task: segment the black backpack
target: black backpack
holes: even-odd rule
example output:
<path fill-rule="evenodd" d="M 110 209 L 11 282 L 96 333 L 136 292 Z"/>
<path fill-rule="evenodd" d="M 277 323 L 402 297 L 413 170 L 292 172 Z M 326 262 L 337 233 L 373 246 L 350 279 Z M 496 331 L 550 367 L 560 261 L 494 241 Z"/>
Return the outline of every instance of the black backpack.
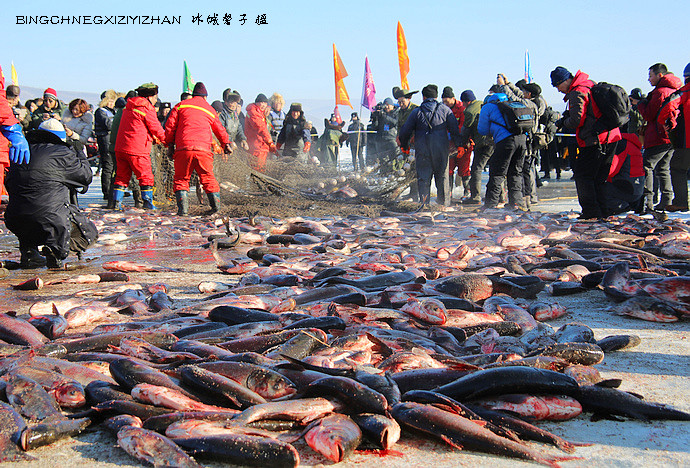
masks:
<path fill-rule="evenodd" d="M 530 132 L 533 128 L 536 120 L 536 116 L 533 109 L 518 101 L 500 101 L 496 103 L 507 125 L 498 124 L 509 130 L 514 135 L 520 135 Z"/>
<path fill-rule="evenodd" d="M 604 82 L 600 82 L 592 86 L 591 91 L 591 96 L 596 106 L 601 114 L 596 120 L 594 124 L 594 133 L 598 134 L 613 130 L 627 123 L 629 119 L 629 113 L 631 110 L 631 106 L 627 92 L 620 86 Z"/>
<path fill-rule="evenodd" d="M 679 104 L 678 108 L 679 114 L 677 118 L 675 127 L 670 128 L 670 122 L 659 122 L 659 117 L 663 109 L 674 101 L 680 99 L 684 92 L 680 90 L 676 90 L 663 101 L 659 109 L 655 118 L 656 125 L 664 125 L 668 129 L 667 133 L 673 147 L 676 148 L 684 148 L 686 139 L 685 130 L 685 123 L 683 106 Z"/>

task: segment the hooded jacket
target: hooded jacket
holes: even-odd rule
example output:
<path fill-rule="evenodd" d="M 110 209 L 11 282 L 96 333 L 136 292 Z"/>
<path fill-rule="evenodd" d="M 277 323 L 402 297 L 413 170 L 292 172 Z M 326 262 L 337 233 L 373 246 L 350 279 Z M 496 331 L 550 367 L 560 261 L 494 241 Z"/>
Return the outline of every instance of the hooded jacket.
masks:
<path fill-rule="evenodd" d="M 450 109 L 446 106 L 433 99 L 426 99 L 420 106 L 414 109 L 401 129 L 399 137 L 402 148 L 408 148 L 410 139 L 414 130 L 414 144 L 417 154 L 428 156 L 434 154 L 447 155 L 449 134 L 455 146 L 459 146 L 460 136 L 457 120 Z"/>
<path fill-rule="evenodd" d="M 257 104 L 253 103 L 246 106 L 247 114 L 244 125 L 245 133 L 251 153 L 260 152 L 268 152 L 273 142 L 270 134 L 268 130 L 266 117 L 264 113 Z"/>
<path fill-rule="evenodd" d="M 157 117 L 155 108 L 147 98 L 139 96 L 129 99 L 120 119 L 115 147 L 115 151 L 138 156 L 149 156 L 154 137 L 161 142 L 165 140 L 165 133 Z"/>
<path fill-rule="evenodd" d="M 509 101 L 505 93 L 496 93 L 487 97 L 479 115 L 478 130 L 479 134 L 492 136 L 495 144 L 506 138 L 513 135 L 507 128 L 507 124 L 497 104 L 499 102 Z"/>
<path fill-rule="evenodd" d="M 682 86 L 681 80 L 676 76 L 672 74 L 667 74 L 662 76 L 652 92 L 650 92 L 646 100 L 643 100 L 638 103 L 637 108 L 648 124 L 645 130 L 645 134 L 644 143 L 646 148 L 671 143 L 666 130 L 663 125 L 657 124 L 657 118 L 662 105 L 665 99 L 671 94 Z"/>
<path fill-rule="evenodd" d="M 67 257 L 70 234 L 70 217 L 69 193 L 70 189 L 80 189 L 89 185 L 92 180 L 92 172 L 88 162 L 83 154 L 77 152 L 69 145 L 50 132 L 42 130 L 36 130 L 27 134 L 31 155 L 30 163 L 11 165 L 5 183 L 10 196 L 5 216 L 5 222 L 8 228 L 21 238 L 23 233 L 33 239 L 45 235 L 47 245 L 58 248 L 63 256 Z M 35 224 L 39 225 L 44 233 L 35 233 Z"/>
<path fill-rule="evenodd" d="M 165 147 L 174 143 L 177 150 L 189 150 L 213 153 L 213 134 L 217 137 L 222 146 L 229 144 L 229 137 L 216 112 L 202 96 L 195 96 L 190 99 L 182 101 L 173 107 L 168 117 L 165 130 Z"/>
<path fill-rule="evenodd" d="M 593 129 L 596 119 L 595 112 L 590 102 L 591 98 L 591 88 L 596 83 L 589 79 L 588 75 L 578 70 L 574 78 L 568 91 L 564 97 L 564 101 L 568 103 L 568 116 L 563 122 L 563 126 L 571 130 L 575 130 L 577 143 L 581 147 L 587 147 L 597 145 L 597 134 L 596 136 Z M 620 140 L 620 130 L 616 129 L 606 132 L 598 134 L 598 141 L 602 144 L 614 142 Z"/>

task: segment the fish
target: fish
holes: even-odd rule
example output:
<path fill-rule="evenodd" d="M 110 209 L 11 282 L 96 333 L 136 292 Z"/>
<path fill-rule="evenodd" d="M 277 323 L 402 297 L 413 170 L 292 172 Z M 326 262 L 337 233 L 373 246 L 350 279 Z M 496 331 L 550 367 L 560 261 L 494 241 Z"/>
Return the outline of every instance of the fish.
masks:
<path fill-rule="evenodd" d="M 574 397 L 547 395 L 538 396 L 519 394 L 508 394 L 497 397 L 479 400 L 479 405 L 484 406 L 490 409 L 517 414 L 530 420 L 564 420 L 571 419 L 578 416 L 582 413 L 582 406 Z"/>
<path fill-rule="evenodd" d="M 69 322 L 62 316 L 58 313 L 57 308 L 54 308 L 54 314 L 52 315 L 30 317 L 27 321 L 49 339 L 52 340 L 63 336 L 69 327 Z"/>
<path fill-rule="evenodd" d="M 311 448 L 333 462 L 338 463 L 346 459 L 359 446 L 362 436 L 362 432 L 358 425 L 349 417 L 341 414 L 334 414 L 322 418 L 313 422 L 308 426 L 304 435 L 304 439 Z"/>
<path fill-rule="evenodd" d="M 286 468 L 296 468 L 300 462 L 299 454 L 292 445 L 270 438 L 245 435 L 223 435 L 221 436 L 189 437 L 172 439 L 174 442 L 196 457 L 213 459 L 229 464 L 248 466 Z"/>
<path fill-rule="evenodd" d="M 386 398 L 380 393 L 359 382 L 349 378 L 340 376 L 329 376 L 315 381 L 309 384 L 301 394 L 306 397 L 319 395 L 324 396 L 331 396 L 337 398 L 345 404 L 348 410 L 354 412 L 383 414 L 387 411 L 388 405 Z"/>
<path fill-rule="evenodd" d="M 10 343 L 35 347 L 40 346 L 48 342 L 48 338 L 27 321 L 10 315 L 6 313 L 0 313 L 0 339 L 4 340 Z"/>
<path fill-rule="evenodd" d="M 642 420 L 671 420 L 690 421 L 690 414 L 658 403 L 652 403 L 646 402 L 639 397 L 623 391 L 596 385 L 580 386 L 580 393 L 576 397 L 586 412 L 591 412 L 604 417 L 622 416 Z"/>
<path fill-rule="evenodd" d="M 54 398 L 47 393 L 39 384 L 28 378 L 15 374 L 7 377 L 7 384 L 5 388 L 6 396 L 8 401 L 17 411 L 30 420 L 35 421 L 42 421 L 48 419 L 55 421 L 63 418 L 58 405 Z"/>
<path fill-rule="evenodd" d="M 80 418 L 55 422 L 48 424 L 39 424 L 30 426 L 24 429 L 21 434 L 19 443 L 22 449 L 26 451 L 50 444 L 67 437 L 71 437 L 80 433 L 92 422 L 87 418 Z"/>
<path fill-rule="evenodd" d="M 231 379 L 203 368 L 191 365 L 181 367 L 180 372 L 183 382 L 189 386 L 226 399 L 235 407 L 242 409 L 258 404 L 266 403 L 267 401 L 260 395 L 237 382 Z"/>
<path fill-rule="evenodd" d="M 470 449 L 534 461 L 547 466 L 556 467 L 558 461 L 569 460 L 574 457 L 556 457 L 541 453 L 523 444 L 499 436 L 472 421 L 457 414 L 442 410 L 434 406 L 410 402 L 402 402 L 392 407 L 392 416 L 404 426 L 421 432 L 432 437 L 437 438 L 458 449 Z"/>
<path fill-rule="evenodd" d="M 56 401 L 61 407 L 72 408 L 82 407 L 86 402 L 85 392 L 83 386 L 78 382 L 60 373 L 49 370 L 36 367 L 26 366 L 20 366 L 8 372 L 7 376 L 20 375 L 41 385 Z"/>
<path fill-rule="evenodd" d="M 267 400 L 272 400 L 287 397 L 296 393 L 297 389 L 294 383 L 284 376 L 269 368 L 248 363 L 240 362 L 219 361 L 215 362 L 198 363 L 196 366 L 210 371 L 233 380 L 241 384 Z"/>
<path fill-rule="evenodd" d="M 277 402 L 270 402 L 249 407 L 243 411 L 233 419 L 233 422 L 239 424 L 248 424 L 256 421 L 269 420 L 289 420 L 296 421 L 304 425 L 327 414 L 341 410 L 342 406 L 330 400 L 320 397 L 314 398 L 299 398 Z"/>
<path fill-rule="evenodd" d="M 399 441 L 401 434 L 401 430 L 400 426 L 395 419 L 379 414 L 365 413 L 351 416 L 353 420 L 359 427 L 364 438 L 372 443 L 378 448 L 385 450 L 389 450 Z"/>
<path fill-rule="evenodd" d="M 516 366 L 492 368 L 474 372 L 453 382 L 437 387 L 434 391 L 451 397 L 461 402 L 482 397 L 514 393 L 572 395 L 577 394 L 579 387 L 577 383 L 573 378 L 554 371 L 529 367 Z"/>
<path fill-rule="evenodd" d="M 142 423 L 141 419 L 135 416 L 124 414 L 114 416 L 107 419 L 103 424 L 111 433 L 116 436 L 120 429 L 124 427 L 129 426 L 141 428 L 143 423 Z"/>
<path fill-rule="evenodd" d="M 107 271 L 128 273 L 132 272 L 169 272 L 182 271 L 177 269 L 160 266 L 157 266 L 129 261 L 120 260 L 118 261 L 114 261 L 106 262 L 101 265 Z"/>
<path fill-rule="evenodd" d="M 613 336 L 608 336 L 597 341 L 596 343 L 604 352 L 608 352 L 631 348 L 638 346 L 641 342 L 641 338 L 636 335 L 611 335 Z"/>
<path fill-rule="evenodd" d="M 633 296 L 618 304 L 609 307 L 607 311 L 620 315 L 625 315 L 644 320 L 654 322 L 671 323 L 679 321 L 683 314 L 677 312 L 673 305 L 663 300 L 649 296 Z"/>
<path fill-rule="evenodd" d="M 36 458 L 19 449 L 17 442 L 20 435 L 26 428 L 26 423 L 13 407 L 6 403 L 0 401 L 0 462 L 35 461 Z"/>
<path fill-rule="evenodd" d="M 117 434 L 118 445 L 127 453 L 138 460 L 142 461 L 157 467 L 173 466 L 181 468 L 201 468 L 201 465 L 188 455 L 173 442 L 169 439 L 153 431 L 133 426 L 125 426 L 120 429 Z"/>
<path fill-rule="evenodd" d="M 232 412 L 238 412 L 232 409 L 208 405 L 192 399 L 177 391 L 168 387 L 154 385 L 145 383 L 141 383 L 132 388 L 131 393 L 135 400 L 145 404 L 150 404 L 167 408 L 179 411 L 209 411 Z"/>

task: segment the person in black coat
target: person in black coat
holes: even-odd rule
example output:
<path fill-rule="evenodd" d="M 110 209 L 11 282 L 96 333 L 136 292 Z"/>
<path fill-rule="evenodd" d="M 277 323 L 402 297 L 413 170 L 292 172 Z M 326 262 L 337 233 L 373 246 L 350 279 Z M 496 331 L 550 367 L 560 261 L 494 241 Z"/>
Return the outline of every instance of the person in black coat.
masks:
<path fill-rule="evenodd" d="M 29 163 L 11 165 L 6 180 L 9 201 L 5 214 L 5 224 L 19 239 L 22 268 L 34 268 L 45 265 L 51 268 L 62 268 L 62 262 L 68 255 L 70 250 L 81 253 L 98 238 L 96 226 L 82 214 L 75 205 L 70 205 L 70 191 L 88 187 L 92 180 L 92 172 L 85 155 L 74 150 L 68 143 L 63 125 L 54 118 L 40 123 L 39 129 L 27 134 L 31 156 Z M 38 248 L 42 244 L 44 259 L 39 253 Z"/>
<path fill-rule="evenodd" d="M 310 150 L 311 142 L 311 134 L 310 129 L 307 129 L 306 120 L 300 103 L 292 103 L 278 135 L 276 145 L 277 149 L 283 148 L 282 155 L 287 156 L 296 157 L 303 153 L 308 154 Z"/>

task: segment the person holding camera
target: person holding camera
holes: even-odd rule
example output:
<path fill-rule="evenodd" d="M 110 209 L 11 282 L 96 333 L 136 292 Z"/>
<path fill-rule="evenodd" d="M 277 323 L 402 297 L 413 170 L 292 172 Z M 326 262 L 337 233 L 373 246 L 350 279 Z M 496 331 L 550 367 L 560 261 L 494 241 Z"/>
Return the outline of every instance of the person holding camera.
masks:
<path fill-rule="evenodd" d="M 33 113 L 29 127 L 29 129 L 37 129 L 41 123 L 51 118 L 61 120 L 61 117 L 65 109 L 65 105 L 60 101 L 58 100 L 57 93 L 53 88 L 48 88 L 44 91 L 43 102 Z"/>

